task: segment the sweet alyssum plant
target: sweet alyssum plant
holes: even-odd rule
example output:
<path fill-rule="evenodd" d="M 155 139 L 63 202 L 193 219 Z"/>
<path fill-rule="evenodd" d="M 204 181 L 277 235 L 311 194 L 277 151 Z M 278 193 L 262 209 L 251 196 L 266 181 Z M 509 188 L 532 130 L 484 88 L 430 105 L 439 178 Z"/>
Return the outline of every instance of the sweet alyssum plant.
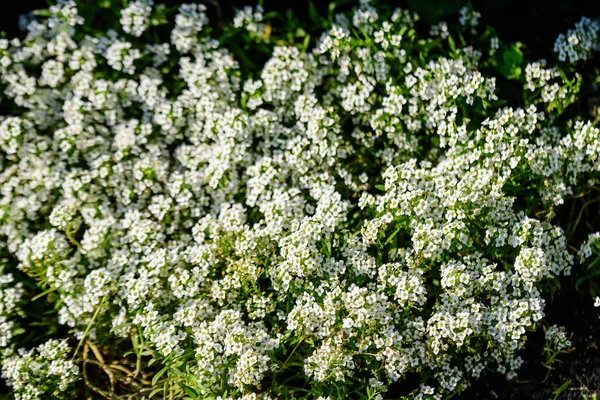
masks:
<path fill-rule="evenodd" d="M 89 5 L 64 0 L 23 20 L 24 39 L 0 39 L 0 76 L 3 115 L 0 119 L 0 226 L 2 275 L 0 279 L 0 357 L 3 378 L 16 399 L 81 397 L 85 391 L 108 398 L 327 399 L 382 399 L 392 384 L 401 383 L 403 398 L 438 399 L 460 392 L 484 374 L 499 373 L 516 378 L 528 331 L 542 329 L 546 297 L 552 285 L 590 252 L 583 248 L 579 258 L 555 215 L 569 198 L 598 184 L 600 165 L 600 132 L 596 122 L 565 114 L 581 87 L 597 79 L 577 72 L 598 48 L 599 21 L 584 18 L 555 44 L 558 63 L 525 60 L 520 44 L 504 44 L 491 29 L 480 28 L 478 13 L 463 8 L 456 25 L 440 23 L 424 34 L 415 29 L 416 14 L 363 1 L 350 10 L 319 21 L 323 34 L 312 38 L 301 29 L 285 32 L 259 7 L 242 9 L 220 35 L 209 22 L 204 4 L 184 4 L 173 10 L 146 0 Z M 551 326 L 548 349 L 570 347 L 563 331 Z M 502 97 L 499 80 L 521 89 L 519 100 Z M 252 60 L 253 49 L 267 57 L 263 66 Z"/>

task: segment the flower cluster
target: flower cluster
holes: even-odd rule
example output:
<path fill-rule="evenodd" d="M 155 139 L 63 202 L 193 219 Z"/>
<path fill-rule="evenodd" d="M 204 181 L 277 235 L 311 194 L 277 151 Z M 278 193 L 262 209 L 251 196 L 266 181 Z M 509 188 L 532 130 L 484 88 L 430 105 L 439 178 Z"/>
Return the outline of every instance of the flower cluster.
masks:
<path fill-rule="evenodd" d="M 9 354 L 12 352 L 11 341 L 19 332 L 20 328 L 16 321 L 16 317 L 21 311 L 20 306 L 25 293 L 22 282 L 15 282 L 15 277 L 11 274 L 2 274 L 0 277 L 0 356 L 4 356 L 4 353 Z"/>
<path fill-rule="evenodd" d="M 583 263 L 586 259 L 591 257 L 593 253 L 593 249 L 599 242 L 600 236 L 600 232 L 595 232 L 588 235 L 587 241 L 582 244 L 578 251 L 578 256 L 580 257 L 580 261 Z"/>
<path fill-rule="evenodd" d="M 120 22 L 122 26 L 123 31 L 139 38 L 147 28 L 149 24 L 149 17 L 152 11 L 153 0 L 137 0 L 129 3 L 128 7 L 122 10 Z"/>
<path fill-rule="evenodd" d="M 261 70 L 247 74 L 242 60 L 211 35 L 204 5 L 181 4 L 164 41 L 152 31 L 160 21 L 153 0 L 135 0 L 119 13 L 120 25 L 100 34 L 85 25 L 73 0 L 60 0 L 47 16 L 28 21 L 24 40 L 0 40 L 0 81 L 9 115 L 0 116 L 0 240 L 6 249 L 7 271 L 0 279 L 0 358 L 3 376 L 19 398 L 59 397 L 79 375 L 66 339 L 15 352 L 13 320 L 25 291 L 9 270 L 29 276 L 30 285 L 52 293 L 48 298 L 58 310 L 58 324 L 68 326 L 71 339 L 114 341 L 143 336 L 147 351 L 164 370 L 154 383 L 178 379 L 171 387 L 206 398 L 270 399 L 309 388 L 316 399 L 356 398 L 367 391 L 379 399 L 391 384 L 420 375 L 408 398 L 437 399 L 463 390 L 490 369 L 514 379 L 521 364 L 527 330 L 540 328 L 544 317 L 545 283 L 570 272 L 575 262 L 560 222 L 538 218 L 541 207 L 558 207 L 580 187 L 596 183 L 600 175 L 600 129 L 582 118 L 563 125 L 547 104 L 566 101 L 568 91 L 556 68 L 542 60 L 527 64 L 522 90 L 541 92 L 542 104 L 500 107 L 495 77 L 484 72 L 490 48 L 500 51 L 500 38 L 487 37 L 448 51 L 440 40 L 418 37 L 416 15 L 403 9 L 381 14 L 371 1 L 363 1 L 350 12 L 337 15 L 312 48 L 277 40 Z M 267 15 L 259 7 L 240 10 L 232 27 L 258 34 L 266 29 Z M 574 34 L 580 46 L 566 53 L 586 51 L 595 26 L 588 20 Z M 465 8 L 460 13 L 461 28 L 475 29 L 480 14 Z M 453 28 L 439 23 L 430 33 L 446 39 Z M 566 347 L 565 335 L 550 329 L 548 339 Z M 590 256 L 589 242 L 579 256 Z"/>
<path fill-rule="evenodd" d="M 259 5 L 254 8 L 254 10 L 251 6 L 247 6 L 237 11 L 235 16 L 233 20 L 233 26 L 237 28 L 244 27 L 247 31 L 255 34 L 264 31 L 265 25 L 262 23 L 263 19 L 263 11 L 264 13 L 263 6 Z"/>
<path fill-rule="evenodd" d="M 571 348 L 571 341 L 568 339 L 564 328 L 554 325 L 546 330 L 545 335 L 546 341 L 558 351 L 565 350 Z"/>
<path fill-rule="evenodd" d="M 591 55 L 592 51 L 600 51 L 600 41 L 599 37 L 600 29 L 600 21 L 591 19 L 583 16 L 580 21 L 576 24 L 574 29 L 569 30 L 566 34 L 559 34 L 554 45 L 554 52 L 557 53 L 560 61 L 566 61 L 568 57 L 569 63 L 575 63 L 581 60 L 587 60 Z"/>
<path fill-rule="evenodd" d="M 79 367 L 68 358 L 71 350 L 66 340 L 50 340 L 29 351 L 20 350 L 17 354 L 4 359 L 2 365 L 2 376 L 14 390 L 13 394 L 17 400 L 42 399 L 52 396 L 54 398 L 67 390 L 79 378 Z"/>
<path fill-rule="evenodd" d="M 557 82 L 550 83 L 561 75 L 556 68 L 546 68 L 546 60 L 542 60 L 528 64 L 525 71 L 526 83 L 527 81 L 526 88 L 532 92 L 541 89 L 541 93 L 542 101 L 546 103 L 551 103 L 558 99 L 565 99 L 568 90 Z"/>

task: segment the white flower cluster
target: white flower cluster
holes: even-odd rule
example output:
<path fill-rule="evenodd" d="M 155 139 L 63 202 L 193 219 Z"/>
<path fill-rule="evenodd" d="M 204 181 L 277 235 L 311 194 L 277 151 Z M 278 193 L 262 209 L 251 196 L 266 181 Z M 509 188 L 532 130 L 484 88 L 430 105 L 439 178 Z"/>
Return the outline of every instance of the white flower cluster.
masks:
<path fill-rule="evenodd" d="M 58 320 L 81 339 L 95 312 L 112 322 L 110 334 L 99 325 L 88 332 L 91 338 L 114 335 L 126 337 L 138 329 L 158 359 L 183 359 L 199 394 L 212 398 L 233 393 L 242 399 L 270 399 L 269 382 L 292 370 L 312 388 L 353 381 L 378 392 L 414 373 L 431 377 L 413 390 L 413 398 L 437 398 L 460 391 L 490 368 L 513 378 L 523 361 L 518 355 L 526 340 L 525 330 L 537 327 L 544 315 L 543 280 L 570 272 L 573 261 L 561 227 L 537 219 L 532 209 L 518 203 L 521 185 L 543 204 L 559 205 L 576 187 L 598 178 L 600 167 L 600 130 L 590 122 L 577 121 L 570 130 L 556 125 L 535 107 L 497 109 L 491 117 L 484 107 L 497 100 L 495 79 L 479 72 L 482 52 L 471 47 L 458 48 L 454 57 L 432 53 L 414 33 L 415 14 L 398 10 L 385 19 L 365 0 L 349 17 L 340 15 L 311 52 L 289 45 L 277 45 L 261 71 L 247 80 L 233 54 L 208 35 L 204 5 L 182 4 L 167 43 L 139 43 L 128 39 L 148 29 L 153 1 L 137 0 L 121 11 L 122 32 L 113 29 L 96 38 L 86 32 L 73 1 L 60 1 L 48 18 L 31 21 L 24 41 L 0 42 L 0 81 L 14 114 L 0 117 L 0 237 L 16 267 L 51 288 L 57 300 Z M 0 359 L 6 380 L 25 399 L 66 388 L 78 370 L 67 358 L 67 342 L 50 342 L 36 349 Z M 541 61 L 526 68 L 527 88 L 546 90 L 545 102 L 561 97 L 563 88 L 553 89 L 555 72 Z M 255 32 L 262 29 L 262 8 L 241 10 L 233 23 Z M 0 299 L 0 323 L 5 323 L 22 292 L 18 283 Z M 479 14 L 461 10 L 461 24 L 476 27 Z M 41 374 L 62 377 L 53 387 L 43 388 Z M 333 386 L 322 398 L 337 398 Z M 444 36 L 442 24 L 432 31 Z"/>
<path fill-rule="evenodd" d="M 591 55 L 592 51 L 600 51 L 600 40 L 599 36 L 600 30 L 600 20 L 582 17 L 580 21 L 576 23 L 575 28 L 570 30 L 565 34 L 560 34 L 557 38 L 554 45 L 554 52 L 558 54 L 559 61 L 567 61 L 570 63 L 575 63 L 581 60 L 587 60 Z"/>
<path fill-rule="evenodd" d="M 123 31 L 139 38 L 147 28 L 149 24 L 149 17 L 151 13 L 154 2 L 153 0 L 136 0 L 129 3 L 128 7 L 127 7 L 121 11 L 121 16 L 120 21 Z"/>
<path fill-rule="evenodd" d="M 578 255 L 582 264 L 586 259 L 591 257 L 593 254 L 593 246 L 598 244 L 600 237 L 600 232 L 595 232 L 588 235 L 587 241 L 582 244 L 578 251 Z"/>
<path fill-rule="evenodd" d="M 513 208 L 513 199 L 502 193 L 503 183 L 511 176 L 511 170 L 502 159 L 503 155 L 492 148 L 482 148 L 474 148 L 466 158 L 449 150 L 447 158 L 434 167 L 429 163 L 423 163 L 419 166 L 413 161 L 394 167 L 389 167 L 385 172 L 385 194 L 374 197 L 368 195 L 361 200 L 361 206 L 372 208 L 380 216 L 367 222 L 363 229 L 363 242 L 373 245 L 386 236 L 386 232 L 405 231 L 411 236 L 412 246 L 404 250 L 403 257 L 412 270 L 422 270 L 418 273 L 427 277 L 431 263 L 439 263 L 441 292 L 425 327 L 433 358 L 438 365 L 450 360 L 448 352 L 451 347 L 464 348 L 464 342 L 473 336 L 484 336 L 494 344 L 494 350 L 483 355 L 473 366 L 472 372 L 475 377 L 491 363 L 496 363 L 498 371 L 512 375 L 522 362 L 515 351 L 524 344 L 526 328 L 533 325 L 543 317 L 544 301 L 536 286 L 543 278 L 569 272 L 573 259 L 566 249 L 565 236 L 560 228 L 525 216 Z M 474 162 L 473 157 L 482 157 L 486 162 Z M 491 261 L 488 257 L 503 260 L 501 264 Z M 483 293 L 487 301 L 481 301 Z M 478 252 L 485 249 L 485 254 Z"/>
<path fill-rule="evenodd" d="M 20 305 L 22 301 L 25 293 L 22 282 L 16 282 L 14 277 L 11 273 L 0 275 L 0 357 L 7 355 L 12 353 L 11 340 L 18 331 L 19 327 L 14 318 L 21 312 Z"/>
<path fill-rule="evenodd" d="M 265 24 L 262 23 L 264 10 L 262 6 L 258 5 L 253 10 L 253 7 L 249 6 L 244 7 L 243 9 L 237 10 L 236 14 L 233 20 L 233 26 L 237 28 L 244 27 L 247 31 L 255 34 L 261 32 L 265 31 Z"/>
<path fill-rule="evenodd" d="M 479 24 L 479 20 L 481 17 L 480 13 L 465 6 L 460 9 L 460 14 L 459 21 L 461 25 L 465 26 L 469 26 L 473 29 Z"/>
<path fill-rule="evenodd" d="M 550 103 L 558 99 L 564 99 L 567 94 L 567 89 L 559 84 L 559 82 L 550 83 L 561 75 L 556 68 L 546 68 L 546 61 L 543 59 L 536 62 L 529 63 L 526 67 L 525 73 L 526 81 L 526 88 L 532 92 L 536 90 L 541 89 L 542 102 L 546 103 Z"/>
<path fill-rule="evenodd" d="M 443 39 L 447 39 L 449 35 L 448 26 L 449 25 L 445 22 L 443 21 L 439 23 L 431 26 L 430 31 L 430 35 L 433 36 L 438 36 L 442 38 Z"/>
<path fill-rule="evenodd" d="M 569 350 L 572 346 L 571 341 L 567 337 L 564 327 L 553 325 L 546 330 L 545 334 L 545 338 L 548 344 L 557 351 Z"/>
<path fill-rule="evenodd" d="M 204 26 L 208 23 L 208 19 L 205 13 L 206 9 L 206 6 L 202 4 L 192 3 L 190 4 L 183 4 L 179 7 L 179 11 L 175 19 L 175 27 L 171 33 L 171 43 L 179 52 L 184 53 L 189 51 L 198 44 L 198 34 L 203 30 Z"/>
<path fill-rule="evenodd" d="M 69 359 L 70 348 L 66 340 L 56 340 L 52 339 L 29 351 L 19 350 L 18 354 L 5 358 L 2 364 L 2 376 L 14 390 L 15 400 L 30 400 L 45 399 L 49 396 L 54 398 L 67 390 L 79 378 L 79 367 Z"/>

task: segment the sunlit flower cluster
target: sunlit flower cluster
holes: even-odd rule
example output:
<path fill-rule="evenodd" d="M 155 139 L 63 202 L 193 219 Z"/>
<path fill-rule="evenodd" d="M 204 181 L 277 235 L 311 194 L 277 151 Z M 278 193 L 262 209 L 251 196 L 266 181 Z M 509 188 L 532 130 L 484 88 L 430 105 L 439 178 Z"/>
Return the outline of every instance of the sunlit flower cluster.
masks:
<path fill-rule="evenodd" d="M 376 6 L 364 0 L 351 13 L 341 14 L 307 52 L 298 45 L 277 43 L 262 69 L 246 77 L 237 58 L 209 34 L 205 5 L 181 4 L 165 42 L 143 41 L 159 8 L 150 0 L 131 1 L 120 13 L 120 25 L 95 36 L 87 28 L 73 0 L 60 0 L 47 17 L 29 21 L 25 40 L 0 40 L 0 81 L 10 115 L 0 117 L 0 236 L 10 264 L 54 297 L 59 324 L 71 328 L 72 340 L 142 337 L 165 369 L 184 359 L 188 386 L 205 398 L 273 399 L 287 376 L 312 389 L 318 399 L 353 398 L 367 390 L 380 396 L 390 384 L 421 375 L 408 398 L 435 399 L 460 391 L 491 369 L 514 379 L 521 365 L 527 330 L 538 328 L 544 317 L 546 281 L 570 273 L 575 261 L 559 222 L 539 219 L 537 206 L 560 206 L 578 187 L 596 182 L 600 172 L 600 130 L 592 122 L 580 120 L 561 126 L 538 103 L 499 108 L 496 79 L 481 72 L 480 64 L 491 47 L 489 37 L 481 49 L 468 45 L 450 52 L 417 37 L 414 14 L 400 10 L 380 16 Z M 51 340 L 29 351 L 12 345 L 15 316 L 25 289 L 8 271 L 0 277 L 0 357 L 3 377 L 22 400 L 65 392 L 79 375 L 68 340 Z M 541 90 L 543 103 L 565 102 L 566 90 L 556 68 L 542 60 L 527 64 L 523 84 L 527 91 Z M 587 20 L 556 43 L 560 59 L 588 56 L 598 26 Z M 238 12 L 232 26 L 254 33 L 265 30 L 262 7 L 247 7 Z M 460 11 L 460 30 L 477 28 L 480 14 L 467 8 Z M 566 334 L 556 327 L 545 334 L 559 346 L 567 346 Z M 444 22 L 431 28 L 432 35 L 448 38 L 449 28 Z M 520 201 L 523 186 L 536 205 Z M 595 235 L 578 256 L 589 257 Z M 340 391 L 351 380 L 356 392 Z M 499 38 L 493 37 L 491 48 L 499 49 Z"/>
<path fill-rule="evenodd" d="M 29 351 L 21 351 L 11 356 L 4 358 L 2 368 L 2 377 L 14 390 L 13 394 L 17 400 L 34 400 L 60 396 L 68 387 L 79 378 L 79 368 L 69 357 L 71 349 L 65 340 L 50 340 Z"/>

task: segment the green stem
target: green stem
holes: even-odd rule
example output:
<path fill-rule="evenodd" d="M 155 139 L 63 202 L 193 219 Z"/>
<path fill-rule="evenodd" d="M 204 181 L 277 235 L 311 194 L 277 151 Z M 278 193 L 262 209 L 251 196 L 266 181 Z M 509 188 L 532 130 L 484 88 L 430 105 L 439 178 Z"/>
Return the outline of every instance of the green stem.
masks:
<path fill-rule="evenodd" d="M 32 298 L 31 302 L 32 301 L 35 301 L 40 298 L 58 289 L 54 287 L 52 287 L 48 289 Z"/>
<path fill-rule="evenodd" d="M 81 249 L 81 245 L 73 236 L 74 230 L 66 229 L 65 232 L 65 234 L 70 243 Z"/>
<path fill-rule="evenodd" d="M 304 337 L 302 337 L 298 342 L 284 363 L 283 363 L 281 368 L 284 369 L 287 363 L 291 358 L 298 348 L 303 341 L 304 339 Z"/>
<path fill-rule="evenodd" d="M 87 326 L 83 336 L 79 342 L 77 347 L 73 355 L 72 360 L 74 360 L 83 343 L 89 332 L 92 326 L 99 314 L 102 307 L 104 303 L 108 297 L 108 295 L 105 295 L 102 299 L 97 308 L 95 312 Z"/>

